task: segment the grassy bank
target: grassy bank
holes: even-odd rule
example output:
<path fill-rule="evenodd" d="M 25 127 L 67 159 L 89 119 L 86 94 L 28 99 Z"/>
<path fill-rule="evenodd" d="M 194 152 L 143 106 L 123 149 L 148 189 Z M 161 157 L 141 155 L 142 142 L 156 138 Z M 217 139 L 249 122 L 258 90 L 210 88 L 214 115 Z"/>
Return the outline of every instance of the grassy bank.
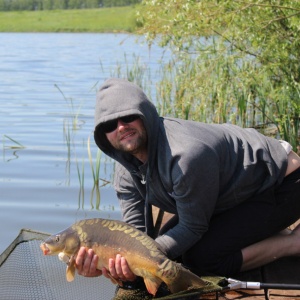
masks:
<path fill-rule="evenodd" d="M 32 11 L 24 11 L 0 12 L 0 32 L 134 32 L 136 27 L 135 20 L 135 8 L 131 6 L 119 7 L 95 9 L 69 10 Z"/>

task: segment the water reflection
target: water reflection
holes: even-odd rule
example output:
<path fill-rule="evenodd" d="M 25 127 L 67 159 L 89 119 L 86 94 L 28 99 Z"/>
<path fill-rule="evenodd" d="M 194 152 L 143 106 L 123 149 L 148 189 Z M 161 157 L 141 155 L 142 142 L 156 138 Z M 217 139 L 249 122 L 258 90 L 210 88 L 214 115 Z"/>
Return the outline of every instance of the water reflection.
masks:
<path fill-rule="evenodd" d="M 100 188 L 108 184 L 109 183 L 106 183 L 100 186 L 95 184 L 92 189 L 90 195 L 89 204 L 91 209 L 94 210 L 100 211 L 101 210 L 100 206 L 101 200 L 101 190 Z M 85 207 L 85 191 L 84 187 L 82 188 L 80 188 L 78 194 L 78 209 L 84 209 Z M 110 209 L 115 210 L 115 206 L 113 205 L 109 205 Z"/>
<path fill-rule="evenodd" d="M 18 157 L 20 156 L 16 153 L 21 150 L 13 150 L 10 157 L 12 158 L 7 158 L 8 155 L 5 153 L 9 151 L 8 150 L 7 148 L 3 148 L 3 160 L 7 162 L 8 162 L 12 160 L 20 158 Z M 12 148 L 8 149 L 11 150 L 12 150 Z M 11 152 L 10 150 L 9 152 Z M 12 156 L 14 157 L 11 157 Z"/>

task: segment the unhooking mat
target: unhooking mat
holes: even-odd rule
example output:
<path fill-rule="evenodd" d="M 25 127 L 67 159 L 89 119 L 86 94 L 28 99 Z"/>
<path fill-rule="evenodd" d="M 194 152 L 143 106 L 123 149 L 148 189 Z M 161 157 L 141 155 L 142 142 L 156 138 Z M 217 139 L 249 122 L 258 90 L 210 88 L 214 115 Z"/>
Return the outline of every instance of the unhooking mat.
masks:
<path fill-rule="evenodd" d="M 65 275 L 66 269 L 66 265 L 59 260 L 57 256 L 43 256 L 39 246 L 42 240 L 49 236 L 49 234 L 34 231 L 30 230 L 22 229 L 18 236 L 4 252 L 0 256 L 0 300 L 62 300 L 93 300 L 111 300 L 114 296 L 116 286 L 112 284 L 109 280 L 103 277 L 91 278 L 86 278 L 82 276 L 76 276 L 73 282 L 67 282 Z M 200 294 L 221 291 L 222 287 L 218 285 L 221 278 L 216 277 L 211 281 L 207 281 L 207 286 L 199 291 L 182 292 L 159 299 L 192 299 L 189 297 L 194 295 L 193 299 L 197 299 Z M 130 299 L 138 300 L 132 295 Z"/>

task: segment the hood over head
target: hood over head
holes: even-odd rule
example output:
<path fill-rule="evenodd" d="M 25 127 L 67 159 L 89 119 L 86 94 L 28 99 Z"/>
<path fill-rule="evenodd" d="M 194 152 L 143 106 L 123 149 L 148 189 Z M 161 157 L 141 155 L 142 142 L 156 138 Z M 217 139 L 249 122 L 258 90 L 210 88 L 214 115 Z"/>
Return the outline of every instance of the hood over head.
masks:
<path fill-rule="evenodd" d="M 114 78 L 106 80 L 100 88 L 96 98 L 95 117 L 95 123 L 94 138 L 97 145 L 104 153 L 118 161 L 127 168 L 129 168 L 134 164 L 135 158 L 130 154 L 119 151 L 112 147 L 106 137 L 105 133 L 101 131 L 100 124 L 111 120 L 130 115 L 139 115 L 143 122 L 148 136 L 148 158 L 153 157 L 156 152 L 157 139 L 159 127 L 159 115 L 154 105 L 153 105 L 139 86 L 124 79 Z"/>

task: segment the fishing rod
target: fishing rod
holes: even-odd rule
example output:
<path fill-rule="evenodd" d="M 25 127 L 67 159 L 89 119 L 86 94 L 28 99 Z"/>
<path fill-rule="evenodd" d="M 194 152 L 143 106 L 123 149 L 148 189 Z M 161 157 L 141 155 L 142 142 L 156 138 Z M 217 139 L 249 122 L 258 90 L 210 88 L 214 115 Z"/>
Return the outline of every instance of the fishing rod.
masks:
<path fill-rule="evenodd" d="M 300 284 L 296 284 L 278 283 L 266 283 L 258 282 L 246 281 L 242 281 L 230 278 L 227 279 L 227 280 L 229 284 L 225 288 L 224 286 L 223 290 L 233 290 L 244 289 L 249 290 L 256 289 L 260 289 L 264 290 L 265 300 L 269 300 L 269 297 L 267 291 L 268 289 L 283 290 L 300 290 Z"/>
<path fill-rule="evenodd" d="M 233 290 L 240 289 L 272 289 L 291 290 L 300 290 L 300 284 L 296 284 L 276 283 L 268 283 L 241 281 L 235 279 L 229 278 L 227 280 L 229 284 L 223 289 L 229 289 Z"/>

